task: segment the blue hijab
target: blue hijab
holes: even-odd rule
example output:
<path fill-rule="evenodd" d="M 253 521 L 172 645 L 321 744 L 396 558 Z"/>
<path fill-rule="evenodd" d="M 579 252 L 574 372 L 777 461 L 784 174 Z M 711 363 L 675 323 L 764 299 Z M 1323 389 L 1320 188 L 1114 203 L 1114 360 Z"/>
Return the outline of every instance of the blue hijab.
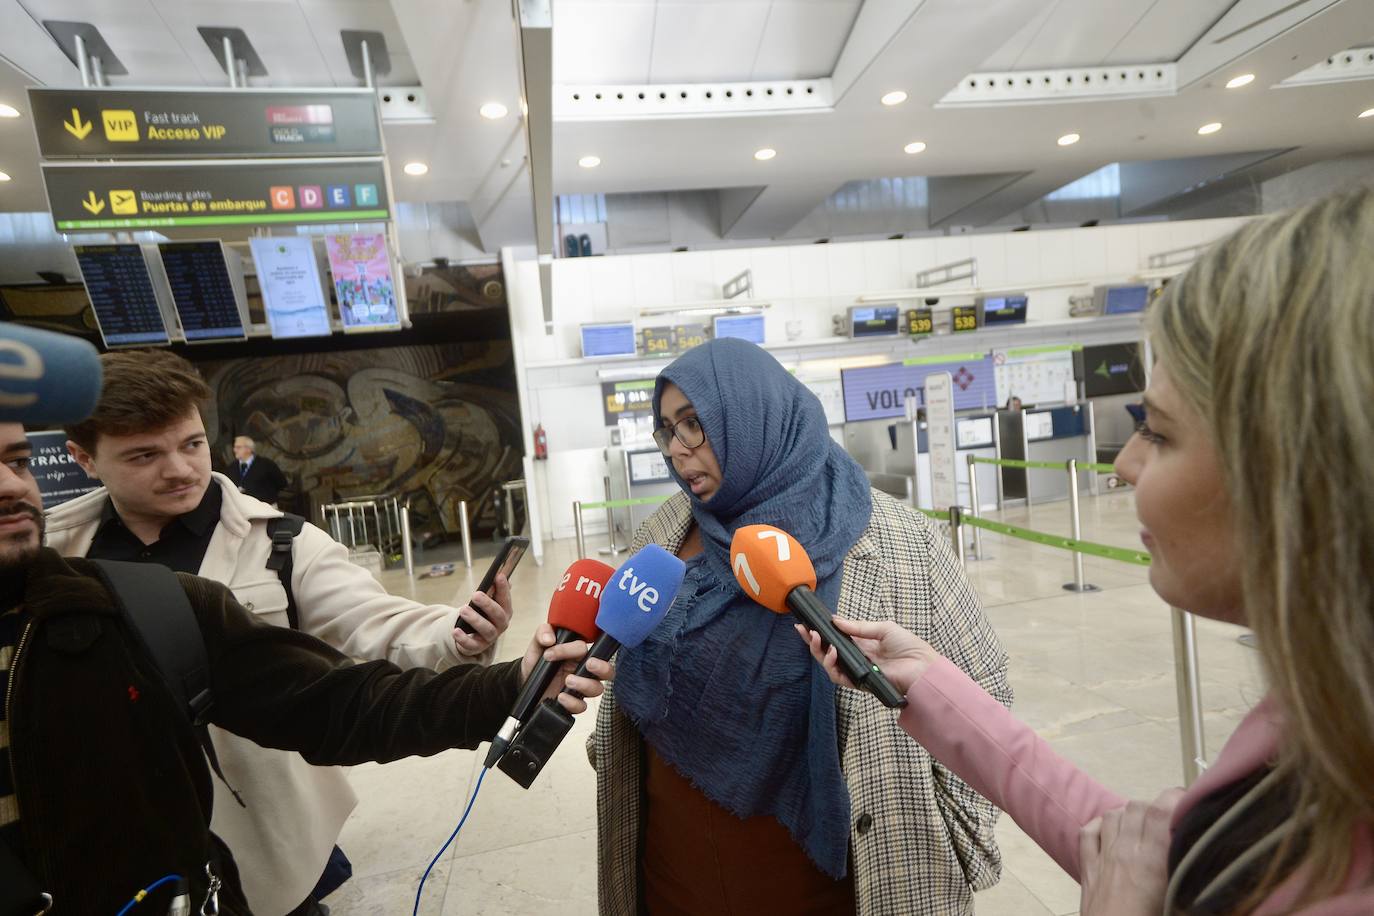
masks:
<path fill-rule="evenodd" d="M 723 474 L 719 489 L 705 502 L 698 500 L 669 464 L 675 481 L 689 494 L 705 552 L 689 562 L 683 586 L 664 620 L 641 646 L 619 652 L 615 692 L 618 703 L 658 754 L 711 799 L 739 817 L 774 816 L 821 870 L 838 879 L 846 874 L 851 805 L 838 756 L 834 687 L 793 630 L 793 617 L 772 613 L 744 595 L 730 570 L 730 545 L 735 529 L 749 524 L 771 524 L 790 532 L 806 550 L 817 572 L 819 597 L 832 609 L 837 605 L 845 556 L 869 523 L 872 505 L 866 474 L 830 437 L 820 401 L 763 349 L 744 341 L 725 337 L 692 349 L 668 366 L 658 378 L 653 403 L 657 423 L 663 386 L 673 382 L 693 405 Z"/>

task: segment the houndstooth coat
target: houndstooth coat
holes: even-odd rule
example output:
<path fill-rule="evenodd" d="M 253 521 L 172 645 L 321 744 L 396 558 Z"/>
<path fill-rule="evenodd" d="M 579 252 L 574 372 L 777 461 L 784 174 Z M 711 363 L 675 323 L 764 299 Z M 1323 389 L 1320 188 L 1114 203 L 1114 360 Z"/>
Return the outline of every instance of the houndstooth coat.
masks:
<path fill-rule="evenodd" d="M 898 725 L 894 714 L 868 693 L 844 689 L 837 691 L 838 733 L 842 766 L 851 798 L 851 855 L 858 916 L 948 916 L 973 913 L 972 891 L 992 886 L 1000 878 L 1001 858 L 992 832 L 999 811 L 927 754 Z M 1013 695 L 1006 678 L 1007 658 L 947 540 L 926 519 L 890 497 L 874 490 L 871 522 L 846 556 L 837 615 L 855 620 L 893 620 L 922 637 L 1008 707 Z M 639 864 L 642 847 L 644 750 L 638 731 L 616 705 L 613 688 L 608 684 L 587 749 L 597 775 L 599 909 L 601 916 L 638 916 L 642 911 Z M 632 550 L 654 543 L 676 553 L 692 524 L 689 497 L 679 492 L 640 526 Z"/>

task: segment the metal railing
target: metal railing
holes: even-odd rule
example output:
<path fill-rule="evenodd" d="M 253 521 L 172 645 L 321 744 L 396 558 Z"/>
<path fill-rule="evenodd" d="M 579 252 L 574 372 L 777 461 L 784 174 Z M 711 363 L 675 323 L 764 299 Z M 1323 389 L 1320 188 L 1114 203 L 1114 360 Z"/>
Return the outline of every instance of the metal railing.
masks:
<path fill-rule="evenodd" d="M 1205 742 L 1199 681 L 1199 671 L 1194 616 L 1177 608 L 1171 608 L 1176 688 L 1182 756 L 1183 777 L 1186 785 L 1191 785 L 1206 767 Z M 1074 552 L 1076 569 L 1081 569 L 1082 555 L 1089 555 L 1140 566 L 1150 566 L 1149 553 L 1080 540 L 1078 525 L 1074 526 L 1075 538 L 1039 532 L 982 517 L 955 506 L 945 511 L 919 509 L 924 515 L 949 524 L 951 541 L 960 563 L 964 563 L 964 527 L 985 530 L 1005 536 Z M 1028 463 L 1043 466 L 1058 467 L 1047 463 Z"/>
<path fill-rule="evenodd" d="M 615 543 L 614 509 L 640 505 L 660 504 L 670 498 L 672 494 L 616 500 L 609 499 L 609 478 L 606 478 L 607 499 L 599 502 L 573 501 L 574 526 L 578 559 L 583 558 L 587 555 L 586 540 L 584 528 L 584 510 L 605 508 L 607 516 L 609 547 L 599 549 L 601 554 L 614 556 L 629 549 L 628 545 L 621 547 Z"/>

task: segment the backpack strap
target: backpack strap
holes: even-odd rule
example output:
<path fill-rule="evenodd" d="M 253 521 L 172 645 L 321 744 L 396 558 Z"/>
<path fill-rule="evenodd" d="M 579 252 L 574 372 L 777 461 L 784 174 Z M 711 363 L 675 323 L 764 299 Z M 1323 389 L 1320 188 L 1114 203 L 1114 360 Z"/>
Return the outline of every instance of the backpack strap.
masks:
<path fill-rule="evenodd" d="M 298 611 L 292 586 L 293 562 L 293 545 L 295 537 L 301 532 L 306 521 L 303 517 L 288 512 L 279 517 L 268 520 L 267 531 L 271 540 L 271 546 L 266 568 L 275 571 L 285 591 L 287 599 L 287 614 L 289 626 L 293 629 L 299 629 Z"/>
<path fill-rule="evenodd" d="M 131 630 L 141 640 L 151 656 L 174 700 L 174 705 L 187 719 L 204 751 L 214 773 L 243 806 L 241 797 L 225 779 L 208 732 L 208 717 L 213 705 L 208 656 L 200 626 L 187 594 L 173 571 L 158 564 L 92 560 L 110 591 Z"/>

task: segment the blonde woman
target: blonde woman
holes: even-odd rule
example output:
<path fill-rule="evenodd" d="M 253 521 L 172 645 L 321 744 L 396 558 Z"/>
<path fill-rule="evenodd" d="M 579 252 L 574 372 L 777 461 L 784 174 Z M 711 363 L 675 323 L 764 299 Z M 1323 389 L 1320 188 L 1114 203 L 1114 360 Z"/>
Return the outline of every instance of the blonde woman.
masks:
<path fill-rule="evenodd" d="M 1374 478 L 1367 465 L 1374 441 L 1374 188 L 1326 198 L 1294 212 L 1254 221 L 1215 247 L 1166 290 L 1146 319 L 1155 357 L 1143 424 L 1116 462 L 1118 474 L 1134 485 L 1143 540 L 1152 555 L 1150 583 L 1164 601 L 1210 618 L 1250 626 L 1256 633 L 1270 693 L 1244 720 L 1208 771 L 1186 793 L 1171 789 L 1150 805 L 1124 802 L 1074 768 L 922 641 L 891 623 L 841 623 L 911 701 L 899 722 L 927 750 L 1014 817 L 1083 886 L 1083 916 L 1175 913 L 1340 916 L 1374 913 L 1374 536 Z M 832 649 L 823 658 L 832 679 L 839 680 Z"/>

